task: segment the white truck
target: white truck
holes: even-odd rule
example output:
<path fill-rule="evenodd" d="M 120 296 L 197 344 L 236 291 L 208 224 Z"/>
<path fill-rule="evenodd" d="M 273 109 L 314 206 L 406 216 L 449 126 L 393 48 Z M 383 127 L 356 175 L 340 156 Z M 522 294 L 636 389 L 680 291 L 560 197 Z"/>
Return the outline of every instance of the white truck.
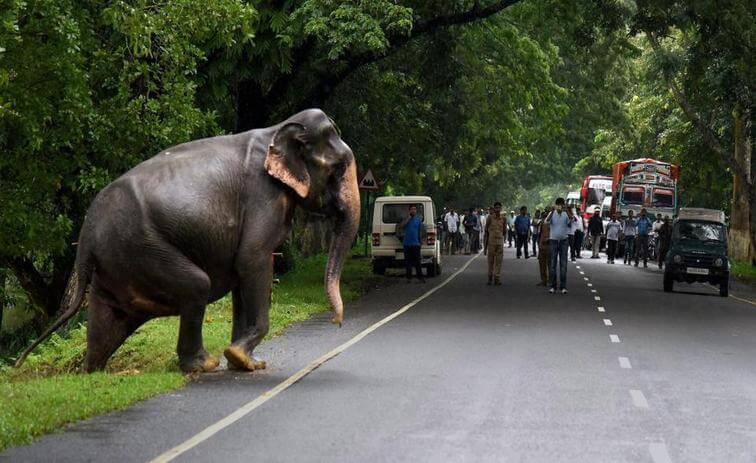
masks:
<path fill-rule="evenodd" d="M 387 268 L 404 268 L 404 258 L 403 245 L 396 235 L 396 226 L 408 215 L 409 205 L 417 205 L 417 215 L 423 219 L 425 231 L 425 238 L 421 245 L 421 262 L 426 271 L 427 276 L 432 277 L 441 273 L 441 246 L 439 242 L 435 223 L 436 211 L 434 204 L 431 198 L 427 196 L 385 196 L 376 198 L 374 206 L 372 226 L 372 258 L 373 272 L 377 274 L 384 274 Z"/>

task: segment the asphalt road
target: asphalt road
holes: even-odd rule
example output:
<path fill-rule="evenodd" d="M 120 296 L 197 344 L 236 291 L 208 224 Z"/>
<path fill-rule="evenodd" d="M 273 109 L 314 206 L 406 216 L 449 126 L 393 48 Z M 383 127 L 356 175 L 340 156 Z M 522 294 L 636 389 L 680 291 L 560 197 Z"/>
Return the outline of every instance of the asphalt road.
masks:
<path fill-rule="evenodd" d="M 329 325 L 327 314 L 298 325 L 284 335 L 261 346 L 260 355 L 270 362 L 268 371 L 249 374 L 222 372 L 204 376 L 183 390 L 141 403 L 127 410 L 72 425 L 65 432 L 45 437 L 30 446 L 11 449 L 0 455 L 2 461 L 149 461 L 180 445 L 175 461 L 362 461 L 705 462 L 756 462 L 756 306 L 743 300 L 719 298 L 714 287 L 678 285 L 684 293 L 663 293 L 660 273 L 585 258 L 569 267 L 569 295 L 551 295 L 536 285 L 537 260 L 515 260 L 510 249 L 505 252 L 503 287 L 485 286 L 485 258 L 452 257 L 445 262 L 444 275 L 425 284 L 405 284 L 400 278 L 346 308 L 347 323 L 340 330 Z M 285 390 L 260 397 L 315 360 L 438 285 L 469 261 L 468 268 L 394 319 L 378 327 Z"/>

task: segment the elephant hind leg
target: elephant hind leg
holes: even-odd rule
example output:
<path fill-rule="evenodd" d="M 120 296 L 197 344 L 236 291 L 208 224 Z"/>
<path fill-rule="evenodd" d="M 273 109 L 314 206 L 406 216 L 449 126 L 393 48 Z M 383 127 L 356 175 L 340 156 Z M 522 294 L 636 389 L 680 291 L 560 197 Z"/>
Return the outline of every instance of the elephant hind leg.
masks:
<path fill-rule="evenodd" d="M 85 363 L 86 372 L 91 372 L 104 369 L 110 357 L 137 328 L 147 321 L 149 317 L 128 313 L 106 301 L 94 294 L 90 294 L 89 301 L 87 335 L 87 351 Z"/>

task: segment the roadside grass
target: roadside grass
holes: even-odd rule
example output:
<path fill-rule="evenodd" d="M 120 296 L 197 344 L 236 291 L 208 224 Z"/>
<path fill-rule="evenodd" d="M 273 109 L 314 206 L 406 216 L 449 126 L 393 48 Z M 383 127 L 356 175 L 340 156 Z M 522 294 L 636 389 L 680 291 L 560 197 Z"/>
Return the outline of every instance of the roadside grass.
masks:
<path fill-rule="evenodd" d="M 756 266 L 753 265 L 747 262 L 737 261 L 732 260 L 731 265 L 731 274 L 737 278 L 750 282 L 748 283 L 756 283 Z"/>
<path fill-rule="evenodd" d="M 56 334 L 38 348 L 19 370 L 0 364 L 0 449 L 30 442 L 37 436 L 60 429 L 65 424 L 122 408 L 161 393 L 182 387 L 190 379 L 180 372 L 175 351 L 178 333 L 178 316 L 151 320 L 133 334 L 111 359 L 105 372 L 93 374 L 80 374 L 86 347 L 86 327 L 82 323 L 61 336 Z M 292 324 L 329 309 L 323 286 L 323 275 L 326 256 L 320 255 L 298 261 L 295 270 L 283 276 L 273 290 L 271 316 L 271 328 L 268 338 L 279 335 Z M 212 354 L 221 357 L 223 349 L 230 343 L 232 312 L 231 297 L 227 297 L 208 306 L 203 331 L 205 348 Z M 356 299 L 374 278 L 367 259 L 348 259 L 342 277 L 342 296 L 345 302 Z"/>

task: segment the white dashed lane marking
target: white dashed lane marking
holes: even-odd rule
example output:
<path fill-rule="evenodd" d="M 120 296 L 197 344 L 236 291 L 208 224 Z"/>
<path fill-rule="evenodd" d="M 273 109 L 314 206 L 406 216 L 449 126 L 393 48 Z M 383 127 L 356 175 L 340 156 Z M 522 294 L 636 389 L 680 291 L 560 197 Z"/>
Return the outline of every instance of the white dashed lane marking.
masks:
<path fill-rule="evenodd" d="M 589 281 L 589 278 L 587 277 L 582 278 L 586 281 Z"/>
<path fill-rule="evenodd" d="M 603 321 L 606 327 L 607 326 L 612 326 L 612 321 L 609 319 L 603 319 Z"/>
<path fill-rule="evenodd" d="M 597 290 L 595 289 L 591 289 L 591 293 L 597 293 Z"/>
<path fill-rule="evenodd" d="M 598 296 L 596 296 L 593 298 L 597 301 L 599 301 L 602 299 Z"/>
<path fill-rule="evenodd" d="M 592 287 L 594 285 L 591 283 L 587 283 L 587 284 L 588 287 Z"/>
<path fill-rule="evenodd" d="M 672 461 L 668 453 L 666 445 L 663 443 L 652 443 L 648 445 L 651 456 L 654 463 L 671 463 Z"/>
<path fill-rule="evenodd" d="M 620 357 L 618 358 L 620 366 L 620 367 L 624 369 L 632 369 L 632 367 L 629 358 L 625 357 Z"/>
<path fill-rule="evenodd" d="M 612 343 L 620 343 L 620 340 L 618 335 L 614 334 L 610 334 L 609 336 Z"/>
<path fill-rule="evenodd" d="M 597 308 L 598 312 L 605 312 L 605 308 L 601 306 L 600 306 Z"/>
<path fill-rule="evenodd" d="M 630 394 L 632 398 L 634 405 L 639 408 L 649 408 L 649 405 L 642 391 L 632 389 L 634 390 L 630 390 Z"/>

